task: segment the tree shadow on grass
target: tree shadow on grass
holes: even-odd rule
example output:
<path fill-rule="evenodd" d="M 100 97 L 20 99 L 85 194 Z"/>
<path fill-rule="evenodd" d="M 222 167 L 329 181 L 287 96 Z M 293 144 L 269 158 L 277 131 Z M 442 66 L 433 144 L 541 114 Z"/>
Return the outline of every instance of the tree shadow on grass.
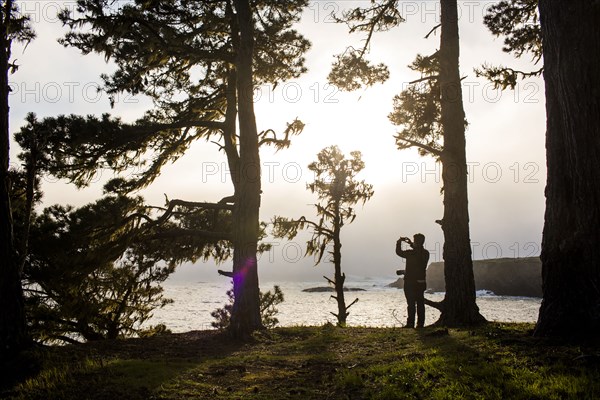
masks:
<path fill-rule="evenodd" d="M 251 360 L 245 364 L 246 370 L 232 391 L 232 395 L 242 397 L 250 392 L 254 399 L 277 399 L 300 398 L 304 400 L 333 398 L 333 377 L 341 366 L 337 349 L 340 341 L 344 339 L 344 329 L 329 324 L 319 327 L 309 327 L 277 329 L 271 332 L 252 348 Z"/>
<path fill-rule="evenodd" d="M 209 381 L 213 388 L 210 398 L 217 399 L 242 398 L 263 399 L 283 399 L 296 398 L 306 400 L 339 399 L 335 392 L 334 377 L 342 367 L 338 350 L 346 338 L 347 330 L 328 324 L 321 327 L 282 328 L 259 334 L 256 341 L 235 355 L 235 358 L 216 360 L 210 365 L 203 366 L 199 373 L 212 376 Z"/>
<path fill-rule="evenodd" d="M 153 397 L 161 398 L 160 392 L 182 379 L 189 379 L 190 372 L 211 360 L 225 358 L 243 347 L 244 343 L 233 341 L 225 334 L 214 331 L 197 331 L 178 334 L 168 334 L 147 338 L 120 340 L 109 340 L 76 345 L 50 347 L 36 351 L 36 356 L 41 366 L 38 373 L 17 383 L 0 393 L 2 398 L 51 399 L 147 399 Z M 202 376 L 192 376 L 201 387 Z"/>
<path fill-rule="evenodd" d="M 533 338 L 529 333 L 522 330 L 518 331 L 500 324 L 491 324 L 472 330 L 454 330 L 432 329 L 419 332 L 419 339 L 426 354 L 430 354 L 430 367 L 422 371 L 422 376 L 433 380 L 435 384 L 430 387 L 430 393 L 439 398 L 531 399 L 597 398 L 600 393 L 600 370 L 596 368 L 589 368 L 574 362 L 580 350 L 577 346 L 564 345 Z"/>
<path fill-rule="evenodd" d="M 438 398 L 533 399 L 600 398 L 600 347 L 593 344 L 584 349 L 579 346 L 544 341 L 528 336 L 527 327 L 495 323 L 472 330 L 445 330 L 431 327 L 422 330 L 320 327 L 283 328 L 259 334 L 253 342 L 234 342 L 216 332 L 197 332 L 144 339 L 96 343 L 50 349 L 44 368 L 35 380 L 21 384 L 8 398 L 93 399 L 168 399 L 191 398 L 228 399 L 234 398 L 273 399 L 301 398 L 305 400 L 338 399 L 395 399 Z"/>

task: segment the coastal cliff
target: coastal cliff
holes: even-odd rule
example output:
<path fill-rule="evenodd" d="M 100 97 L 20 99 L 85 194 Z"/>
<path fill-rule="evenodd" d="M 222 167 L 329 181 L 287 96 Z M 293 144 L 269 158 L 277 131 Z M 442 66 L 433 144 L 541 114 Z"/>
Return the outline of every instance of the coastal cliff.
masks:
<path fill-rule="evenodd" d="M 505 258 L 481 260 L 474 260 L 473 262 L 476 290 L 489 290 L 497 295 L 508 296 L 542 297 L 541 262 L 538 257 L 529 257 L 527 258 Z M 436 292 L 445 292 L 444 267 L 444 262 L 434 262 L 427 267 L 427 289 Z M 403 288 L 403 281 L 401 278 L 388 286 Z"/>

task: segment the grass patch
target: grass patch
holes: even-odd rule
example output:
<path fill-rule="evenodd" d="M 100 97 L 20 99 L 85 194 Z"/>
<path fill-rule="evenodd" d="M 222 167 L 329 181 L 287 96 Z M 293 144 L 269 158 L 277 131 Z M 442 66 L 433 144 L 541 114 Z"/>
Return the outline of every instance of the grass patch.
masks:
<path fill-rule="evenodd" d="M 185 399 L 200 398 L 223 399 L 434 399 L 600 399 L 600 353 L 598 344 L 574 345 L 531 338 L 532 325 L 491 323 L 473 330 L 427 328 L 420 330 L 385 328 L 339 328 L 334 326 L 281 328 L 257 334 L 252 342 L 236 343 L 215 332 L 192 332 L 151 338 L 51 348 L 39 352 L 41 368 L 35 375 L 5 390 L 0 397 L 19 399 Z"/>

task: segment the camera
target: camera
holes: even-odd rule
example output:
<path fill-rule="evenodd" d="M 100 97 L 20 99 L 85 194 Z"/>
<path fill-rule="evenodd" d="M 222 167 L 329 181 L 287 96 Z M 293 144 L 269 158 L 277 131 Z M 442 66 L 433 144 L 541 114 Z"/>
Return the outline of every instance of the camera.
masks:
<path fill-rule="evenodd" d="M 396 273 L 398 275 L 405 275 L 405 270 L 397 270 Z"/>

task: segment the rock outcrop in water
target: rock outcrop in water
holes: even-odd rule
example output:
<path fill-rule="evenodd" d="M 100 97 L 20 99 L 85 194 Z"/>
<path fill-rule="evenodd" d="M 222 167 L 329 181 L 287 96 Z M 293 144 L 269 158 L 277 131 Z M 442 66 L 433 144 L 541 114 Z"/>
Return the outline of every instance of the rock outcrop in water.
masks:
<path fill-rule="evenodd" d="M 476 290 L 489 290 L 497 295 L 508 296 L 542 297 L 541 261 L 537 256 L 528 258 L 506 258 L 482 260 L 474 260 L 473 262 Z M 427 267 L 427 289 L 439 293 L 445 291 L 444 266 L 444 262 L 434 262 Z M 401 278 L 388 286 L 403 288 L 403 281 Z"/>
<path fill-rule="evenodd" d="M 303 289 L 302 292 L 306 292 L 310 293 L 317 292 L 335 292 L 334 288 L 330 287 L 313 287 L 315 288 L 311 288 Z M 367 291 L 365 289 L 359 288 L 350 288 L 344 287 L 344 292 Z"/>

